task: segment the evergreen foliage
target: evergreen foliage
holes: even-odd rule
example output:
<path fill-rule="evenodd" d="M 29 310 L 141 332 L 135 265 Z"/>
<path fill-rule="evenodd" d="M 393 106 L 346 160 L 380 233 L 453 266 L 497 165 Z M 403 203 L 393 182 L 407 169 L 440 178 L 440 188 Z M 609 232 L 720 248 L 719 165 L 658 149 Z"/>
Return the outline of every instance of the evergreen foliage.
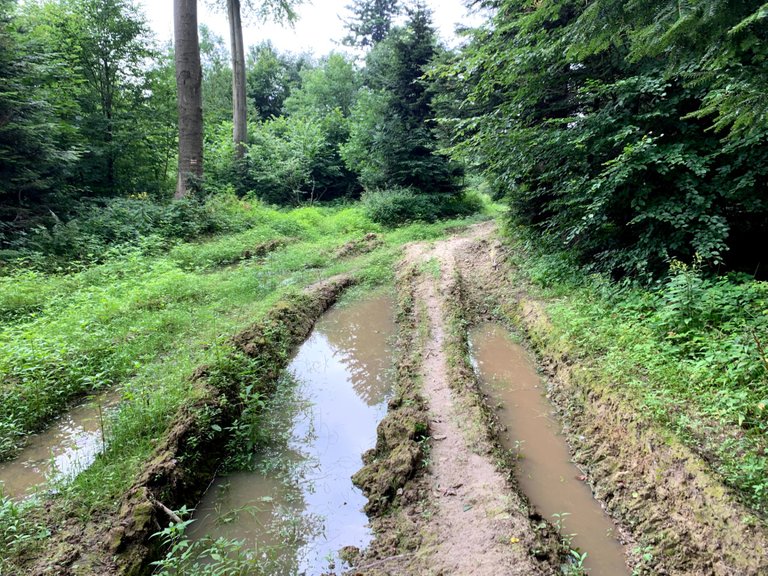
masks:
<path fill-rule="evenodd" d="M 367 85 L 352 113 L 351 140 L 341 149 L 348 166 L 359 174 L 364 187 L 372 190 L 392 187 L 412 189 L 416 192 L 451 193 L 459 189 L 462 172 L 459 166 L 437 152 L 438 144 L 433 128 L 432 94 L 427 81 L 422 78 L 428 67 L 439 52 L 429 11 L 420 3 L 409 14 L 409 21 L 405 27 L 393 30 L 389 37 L 377 45 L 368 55 L 366 73 Z"/>
<path fill-rule="evenodd" d="M 394 17 L 400 13 L 401 9 L 399 0 L 356 0 L 354 4 L 347 6 L 347 10 L 351 12 L 351 17 L 345 22 L 350 34 L 342 41 L 346 46 L 373 47 L 387 37 L 392 26 Z"/>
<path fill-rule="evenodd" d="M 572 249 L 591 268 L 646 277 L 662 274 L 674 258 L 690 262 L 696 254 L 709 267 L 725 266 L 754 272 L 765 257 L 764 241 L 768 212 L 765 178 L 767 157 L 765 111 L 765 29 L 756 25 L 765 10 L 757 3 L 713 2 L 696 4 L 547 1 L 531 6 L 520 1 L 494 1 L 495 15 L 485 27 L 474 32 L 470 45 L 452 66 L 444 66 L 439 74 L 449 82 L 469 82 L 472 88 L 463 95 L 463 116 L 444 119 L 453 129 L 455 154 L 488 170 L 498 190 L 508 195 L 516 216 L 556 247 Z"/>

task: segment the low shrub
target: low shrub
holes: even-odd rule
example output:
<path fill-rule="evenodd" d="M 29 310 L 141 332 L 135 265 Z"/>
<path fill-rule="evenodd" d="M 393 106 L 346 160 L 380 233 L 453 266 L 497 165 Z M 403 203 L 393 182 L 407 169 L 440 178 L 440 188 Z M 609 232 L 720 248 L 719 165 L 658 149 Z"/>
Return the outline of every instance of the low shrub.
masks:
<path fill-rule="evenodd" d="M 31 229 L 19 232 L 5 241 L 5 246 L 0 245 L 0 260 L 9 263 L 13 262 L 37 268 L 55 268 L 61 265 L 71 266 L 72 261 L 89 262 L 102 262 L 112 247 L 144 245 L 152 251 L 175 241 L 187 241 L 211 234 L 240 232 L 253 226 L 259 219 L 258 211 L 260 204 L 239 200 L 229 193 L 201 198 L 192 197 L 174 201 L 162 202 L 146 197 L 95 199 L 83 202 L 72 210 L 73 217 L 67 220 L 61 219 L 52 213 L 48 220 L 37 224 Z M 146 242 L 146 238 L 154 238 L 154 242 Z"/>
<path fill-rule="evenodd" d="M 395 227 L 414 221 L 433 222 L 440 219 L 467 216 L 483 210 L 483 203 L 480 197 L 473 193 L 466 192 L 459 194 L 428 194 L 418 193 L 408 188 L 395 188 L 386 190 L 368 192 L 363 195 L 362 200 L 364 211 L 371 220 L 379 224 L 389 227 Z"/>

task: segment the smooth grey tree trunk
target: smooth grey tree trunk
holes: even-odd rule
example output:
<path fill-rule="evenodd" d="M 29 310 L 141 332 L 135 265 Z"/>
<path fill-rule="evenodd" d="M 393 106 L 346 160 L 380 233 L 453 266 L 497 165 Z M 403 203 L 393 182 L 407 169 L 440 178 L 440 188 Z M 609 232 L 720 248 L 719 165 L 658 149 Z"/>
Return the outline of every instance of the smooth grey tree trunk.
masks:
<path fill-rule="evenodd" d="M 177 86 L 179 139 L 178 176 L 175 198 L 183 198 L 189 193 L 192 182 L 203 177 L 203 119 L 201 86 L 202 82 L 202 71 L 198 35 L 197 0 L 174 0 L 175 63 Z"/>
<path fill-rule="evenodd" d="M 233 140 L 235 147 L 235 158 L 238 162 L 243 158 L 245 151 L 245 144 L 247 140 L 246 76 L 241 16 L 241 5 L 240 0 L 227 0 L 227 5 L 231 44 L 231 56 L 233 75 Z"/>

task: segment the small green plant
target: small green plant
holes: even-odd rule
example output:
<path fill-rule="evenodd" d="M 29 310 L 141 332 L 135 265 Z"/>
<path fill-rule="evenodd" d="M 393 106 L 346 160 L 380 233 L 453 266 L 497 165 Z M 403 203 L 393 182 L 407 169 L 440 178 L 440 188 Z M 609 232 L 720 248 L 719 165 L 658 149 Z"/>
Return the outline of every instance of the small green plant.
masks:
<path fill-rule="evenodd" d="M 185 532 L 193 520 L 188 518 L 190 512 L 184 508 L 176 513 L 182 520 L 178 522 L 171 522 L 168 527 L 154 534 L 152 538 L 158 538 L 166 551 L 163 558 L 150 564 L 155 567 L 154 576 L 246 576 L 263 574 L 258 558 L 240 541 L 221 538 L 214 540 L 207 538 L 191 541 Z"/>
<path fill-rule="evenodd" d="M 525 440 L 515 440 L 513 444 L 513 449 L 514 455 L 516 460 L 520 460 L 524 457 L 523 450 L 525 444 Z"/>
<path fill-rule="evenodd" d="M 566 547 L 570 549 L 571 547 L 573 538 L 577 534 L 568 534 L 564 532 L 565 526 L 564 527 L 565 519 L 572 514 L 566 512 L 553 514 L 553 523 L 558 532 L 560 532 L 562 540 L 562 544 Z"/>
<path fill-rule="evenodd" d="M 34 503 L 19 503 L 15 502 L 4 494 L 0 483 L 0 549 L 6 550 L 13 554 L 28 546 L 49 536 L 50 532 L 43 526 L 27 519 L 26 509 Z"/>
<path fill-rule="evenodd" d="M 639 563 L 634 567 L 632 576 L 640 576 L 643 574 L 647 574 L 652 570 L 654 557 L 652 546 L 646 546 L 644 547 L 638 546 L 633 549 L 633 553 L 639 558 Z"/>
<path fill-rule="evenodd" d="M 422 457 L 422 466 L 427 469 L 431 464 L 432 449 L 431 440 L 430 436 L 426 435 L 418 435 L 417 438 L 417 442 L 419 446 Z"/>
<path fill-rule="evenodd" d="M 568 556 L 568 561 L 561 566 L 561 571 L 564 576 L 586 576 L 587 572 L 584 565 L 588 553 L 584 552 L 583 553 L 576 549 L 571 549 Z"/>
<path fill-rule="evenodd" d="M 441 276 L 441 264 L 438 258 L 433 257 L 425 261 L 421 262 L 419 266 L 419 270 L 421 273 L 430 275 L 434 280 L 439 280 Z"/>
<path fill-rule="evenodd" d="M 558 531 L 562 531 L 564 521 L 567 517 L 571 515 L 570 513 L 566 512 L 562 512 L 560 513 L 555 513 L 551 516 L 554 518 L 553 523 L 555 527 Z"/>

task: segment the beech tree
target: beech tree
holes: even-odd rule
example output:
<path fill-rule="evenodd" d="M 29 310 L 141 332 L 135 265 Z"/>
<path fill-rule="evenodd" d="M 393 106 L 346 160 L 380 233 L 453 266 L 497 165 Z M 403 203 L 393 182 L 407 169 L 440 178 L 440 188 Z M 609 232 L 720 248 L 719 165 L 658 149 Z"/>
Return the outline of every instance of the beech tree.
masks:
<path fill-rule="evenodd" d="M 202 82 L 202 71 L 198 33 L 197 0 L 174 0 L 175 59 L 178 103 L 179 146 L 178 163 L 178 177 L 175 198 L 181 198 L 187 195 L 196 180 L 203 176 L 203 141 Z"/>
<path fill-rule="evenodd" d="M 768 136 L 766 92 L 768 65 L 765 21 L 768 16 L 763 0 L 629 3 L 612 0 L 580 1 L 566 0 L 528 6 L 514 0 L 498 0 L 493 20 L 474 33 L 454 66 L 438 72 L 461 90 L 462 103 L 456 116 L 443 121 L 454 128 L 454 154 L 481 167 L 496 190 L 508 197 L 515 219 L 537 233 L 539 241 L 552 249 L 566 248 L 591 270 L 652 281 L 668 273 L 672 261 L 692 262 L 710 269 L 738 269 L 753 275 L 764 267 L 768 226 Z"/>
<path fill-rule="evenodd" d="M 226 0 L 226 9 L 230 31 L 231 61 L 233 74 L 232 89 L 233 111 L 233 138 L 236 160 L 241 160 L 244 156 L 247 139 L 247 108 L 245 55 L 242 28 L 243 7 L 247 17 L 251 17 L 261 21 L 269 20 L 292 23 L 296 18 L 295 8 L 304 0 L 244 0 Z M 212 3 L 220 8 L 224 7 L 223 2 L 219 0 Z"/>
<path fill-rule="evenodd" d="M 245 144 L 247 140 L 247 117 L 246 94 L 245 61 L 241 16 L 241 5 L 240 0 L 227 0 L 227 9 L 230 32 L 231 56 L 233 75 L 232 93 L 233 103 L 233 139 L 235 146 L 235 157 L 238 162 L 243 158 L 245 151 Z"/>

